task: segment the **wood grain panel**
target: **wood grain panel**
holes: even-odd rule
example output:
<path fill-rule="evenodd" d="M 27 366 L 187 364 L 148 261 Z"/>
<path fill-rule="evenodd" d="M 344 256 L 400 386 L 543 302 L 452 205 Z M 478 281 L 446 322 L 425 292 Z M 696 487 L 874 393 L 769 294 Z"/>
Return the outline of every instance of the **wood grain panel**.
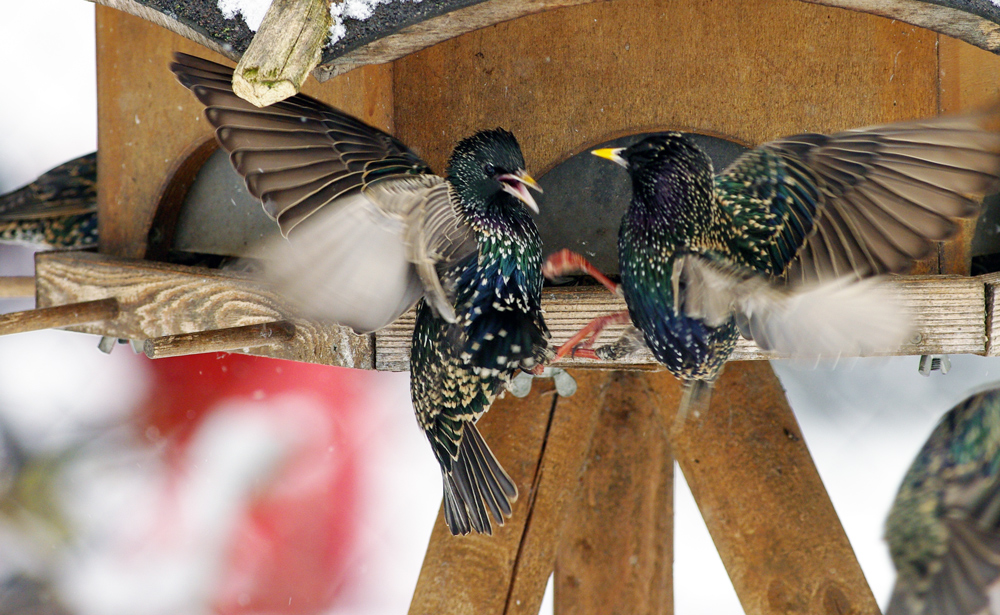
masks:
<path fill-rule="evenodd" d="M 804 130 L 826 131 L 937 114 L 936 36 L 928 31 L 873 16 L 784 0 L 699 0 L 691 3 L 666 0 L 618 0 L 548 11 L 467 34 L 396 61 L 395 94 L 397 136 L 417 148 L 439 170 L 456 141 L 479 129 L 501 125 L 517 133 L 531 170 L 538 174 L 574 153 L 619 134 L 669 127 L 722 135 L 739 142 L 753 144 Z"/>
<path fill-rule="evenodd" d="M 37 306 L 43 307 L 115 297 L 119 303 L 119 317 L 109 322 L 73 327 L 71 330 L 135 340 L 289 319 L 296 327 L 295 339 L 281 345 L 251 349 L 246 353 L 284 359 L 366 369 L 373 368 L 372 335 L 355 335 L 346 327 L 328 326 L 292 317 L 279 298 L 261 288 L 248 278 L 205 269 L 138 261 L 128 261 L 90 253 L 40 253 L 36 255 Z"/>
<path fill-rule="evenodd" d="M 1000 104 L 1000 57 L 957 39 L 941 35 L 939 39 L 939 65 L 940 113 L 954 113 L 965 112 Z M 944 273 L 969 275 L 971 267 L 971 243 L 976 227 L 976 219 L 961 222 L 960 231 L 956 239 L 940 245 L 940 271 Z"/>

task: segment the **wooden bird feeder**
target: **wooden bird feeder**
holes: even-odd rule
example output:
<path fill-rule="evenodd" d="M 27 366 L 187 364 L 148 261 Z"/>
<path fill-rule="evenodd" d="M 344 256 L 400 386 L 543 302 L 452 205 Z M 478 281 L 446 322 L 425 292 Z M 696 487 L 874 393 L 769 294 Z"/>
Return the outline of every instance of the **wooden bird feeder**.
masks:
<path fill-rule="evenodd" d="M 454 143 L 477 130 L 500 125 L 516 133 L 534 176 L 543 176 L 582 151 L 625 135 L 668 129 L 711 135 L 746 146 L 802 131 L 832 131 L 974 108 L 1000 98 L 1000 8 L 982 0 L 831 0 L 812 3 L 795 0 L 447 0 L 385 3 L 368 22 L 345 21 L 346 37 L 323 49 L 303 91 L 398 136 L 440 171 Z M 744 343 L 723 375 L 708 415 L 675 420 L 680 385 L 648 357 L 625 363 L 563 362 L 572 371 L 580 387 L 573 397 L 558 396 L 549 381 L 537 381 L 528 398 L 499 400 L 481 423 L 484 435 L 521 490 L 512 518 L 492 536 L 451 537 L 439 514 L 410 613 L 536 613 L 553 570 L 556 613 L 672 613 L 672 463 L 679 461 L 746 612 L 877 613 L 878 608 L 814 466 L 780 385 L 762 353 Z M 216 146 L 201 106 L 166 69 L 174 51 L 237 62 L 253 35 L 241 19 L 224 19 L 213 0 L 98 0 L 97 14 L 99 252 L 39 253 L 36 258 L 36 313 L 0 320 L 0 332 L 36 324 L 135 340 L 174 336 L 147 344 L 152 354 L 234 347 L 265 356 L 363 369 L 406 370 L 412 314 L 372 336 L 298 319 L 248 275 L 164 262 L 167 256 L 204 236 L 229 238 L 205 252 L 238 255 L 254 238 L 261 213 L 219 214 L 243 197 L 213 155 Z M 993 316 L 999 276 L 970 277 L 972 224 L 898 283 L 919 330 L 900 354 L 999 354 Z M 557 346 L 595 315 L 623 308 L 600 286 L 547 289 L 544 308 Z M 577 218 L 544 219 L 539 224 L 574 225 Z M 26 287 L 22 280 L 0 288 Z"/>

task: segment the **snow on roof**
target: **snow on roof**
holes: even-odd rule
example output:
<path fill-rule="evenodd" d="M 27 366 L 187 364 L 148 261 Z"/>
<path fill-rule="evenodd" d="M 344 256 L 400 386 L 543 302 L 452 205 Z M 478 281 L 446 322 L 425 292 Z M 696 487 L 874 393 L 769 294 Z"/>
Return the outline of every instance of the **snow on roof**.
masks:
<path fill-rule="evenodd" d="M 352 19 L 362 21 L 371 17 L 376 6 L 397 1 L 422 2 L 422 0 L 346 0 L 342 2 L 332 1 L 330 8 L 332 20 L 329 43 L 333 43 L 343 38 L 347 34 L 343 19 Z M 254 32 L 258 30 L 272 0 L 217 0 L 217 4 L 220 10 L 227 19 L 234 19 L 237 13 L 241 14 L 248 27 Z"/>

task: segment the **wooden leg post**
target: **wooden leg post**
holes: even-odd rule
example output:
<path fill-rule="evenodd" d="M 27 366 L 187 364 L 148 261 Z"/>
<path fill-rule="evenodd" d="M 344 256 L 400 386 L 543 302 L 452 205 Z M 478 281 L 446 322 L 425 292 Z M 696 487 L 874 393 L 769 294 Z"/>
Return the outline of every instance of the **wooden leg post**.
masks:
<path fill-rule="evenodd" d="M 671 431 L 671 445 L 747 615 L 794 613 L 824 615 L 844 613 L 879 614 L 879 609 L 815 467 L 782 388 L 768 362 L 756 361 L 729 363 L 714 391 L 709 412 L 687 417 L 680 425 L 674 421 L 675 404 L 662 406 Z"/>
<path fill-rule="evenodd" d="M 669 615 L 673 613 L 673 459 L 659 410 L 660 406 L 676 407 L 680 397 L 680 383 L 668 372 L 614 372 L 591 446 L 584 475 L 562 535 L 554 577 L 555 614 L 594 615 L 629 613 L 635 615 Z"/>

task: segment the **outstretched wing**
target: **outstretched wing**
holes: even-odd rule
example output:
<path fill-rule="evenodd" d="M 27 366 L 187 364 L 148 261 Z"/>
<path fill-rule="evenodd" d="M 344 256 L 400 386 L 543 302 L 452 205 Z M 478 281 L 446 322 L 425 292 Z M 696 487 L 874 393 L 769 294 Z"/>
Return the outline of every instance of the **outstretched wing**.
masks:
<path fill-rule="evenodd" d="M 175 61 L 170 67 L 182 85 L 191 90 L 206 107 L 206 117 L 217 128 L 216 135 L 221 145 L 230 155 L 235 169 L 246 181 L 249 191 L 263 202 L 265 211 L 277 222 L 286 237 L 297 225 L 324 206 L 336 203 L 339 198 L 357 193 L 368 184 L 387 177 L 429 173 L 427 164 L 395 138 L 321 102 L 300 94 L 265 108 L 258 108 L 237 96 L 232 90 L 232 69 L 194 56 L 175 54 Z"/>
<path fill-rule="evenodd" d="M 743 155 L 716 178 L 716 191 L 728 219 L 722 222 L 740 229 L 743 256 L 752 267 L 770 276 L 784 276 L 790 283 L 905 272 L 913 261 L 929 254 L 935 241 L 947 239 L 958 230 L 954 219 L 971 217 L 979 213 L 981 197 L 997 189 L 1000 172 L 1000 133 L 996 132 L 997 109 L 986 112 L 851 130 L 832 135 L 804 134 L 773 141 Z"/>
<path fill-rule="evenodd" d="M 382 210 L 404 221 L 406 230 L 404 236 L 407 260 L 415 265 L 429 303 L 436 313 L 450 323 L 457 322 L 454 308 L 455 292 L 454 279 L 441 280 L 441 276 L 452 270 L 453 266 L 478 250 L 478 246 L 474 232 L 459 215 L 452 202 L 448 183 L 438 176 L 424 175 L 377 182 L 364 190 L 365 195 L 380 206 Z"/>
<path fill-rule="evenodd" d="M 217 129 L 216 136 L 253 195 L 261 199 L 265 211 L 276 220 L 287 241 L 276 241 L 259 252 L 268 263 L 267 276 L 272 286 L 309 316 L 350 326 L 360 332 L 376 330 L 392 322 L 426 293 L 435 310 L 451 323 L 456 319 L 446 290 L 438 278 L 434 266 L 446 265 L 476 249 L 472 233 L 451 206 L 446 181 L 429 173 L 427 165 L 401 142 L 385 133 L 307 96 L 298 95 L 264 109 L 257 108 L 235 95 L 231 88 L 232 69 L 195 57 L 177 54 L 170 70 L 206 105 L 206 116 Z"/>

